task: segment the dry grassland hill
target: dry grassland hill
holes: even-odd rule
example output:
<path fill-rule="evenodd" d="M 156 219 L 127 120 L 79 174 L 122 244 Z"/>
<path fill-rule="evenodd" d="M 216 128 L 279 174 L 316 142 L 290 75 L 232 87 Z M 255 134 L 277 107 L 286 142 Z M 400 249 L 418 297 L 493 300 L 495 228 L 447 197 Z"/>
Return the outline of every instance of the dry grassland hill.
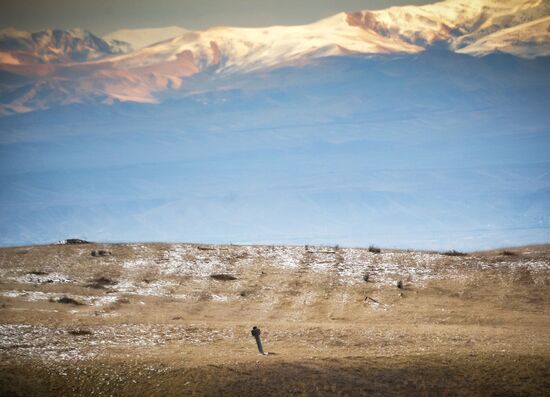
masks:
<path fill-rule="evenodd" d="M 188 395 L 480 395 L 550 395 L 550 246 L 535 246 L 467 254 L 308 246 L 252 246 L 176 244 L 96 244 L 91 243 L 8 248 L 0 249 L 0 396 L 65 395 L 179 396 Z M 259 356 L 249 330 L 254 325 L 260 326 L 267 356 Z"/>

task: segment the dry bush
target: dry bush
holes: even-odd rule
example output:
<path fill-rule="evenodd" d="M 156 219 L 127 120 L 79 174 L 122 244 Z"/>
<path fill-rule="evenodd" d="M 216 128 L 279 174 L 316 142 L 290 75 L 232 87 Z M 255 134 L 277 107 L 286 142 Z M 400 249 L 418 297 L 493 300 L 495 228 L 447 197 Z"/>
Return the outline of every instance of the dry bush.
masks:
<path fill-rule="evenodd" d="M 85 329 L 80 329 L 76 328 L 78 329 L 69 330 L 68 333 L 72 335 L 77 336 L 92 335 L 92 331 Z"/>
<path fill-rule="evenodd" d="M 513 272 L 513 281 L 516 283 L 531 285 L 535 284 L 535 280 L 532 273 L 528 268 L 524 267 L 520 267 Z"/>
<path fill-rule="evenodd" d="M 103 276 L 99 277 L 97 277 L 90 281 L 91 282 L 85 285 L 85 286 L 89 288 L 99 289 L 103 289 L 107 286 L 117 285 L 117 282 Z"/>
<path fill-rule="evenodd" d="M 74 299 L 67 296 L 63 296 L 57 300 L 57 303 L 65 304 L 82 305 L 84 305 Z"/>
<path fill-rule="evenodd" d="M 370 247 L 369 245 L 368 251 L 372 253 L 378 254 L 381 253 L 381 249 L 373 245 L 371 245 Z"/>
<path fill-rule="evenodd" d="M 144 267 L 146 268 L 139 269 L 136 273 L 136 279 L 147 284 L 148 284 L 161 278 L 160 272 L 158 267 Z"/>
<path fill-rule="evenodd" d="M 236 277 L 229 274 L 213 274 L 209 276 L 211 277 L 210 278 L 221 281 L 230 281 L 237 280 L 237 278 Z"/>
<path fill-rule="evenodd" d="M 85 244 L 91 244 L 91 242 L 85 240 L 79 239 L 68 239 L 64 242 L 68 245 Z"/>
<path fill-rule="evenodd" d="M 454 250 L 450 250 L 443 253 L 443 255 L 448 256 L 467 256 L 467 254 L 459 251 Z"/>

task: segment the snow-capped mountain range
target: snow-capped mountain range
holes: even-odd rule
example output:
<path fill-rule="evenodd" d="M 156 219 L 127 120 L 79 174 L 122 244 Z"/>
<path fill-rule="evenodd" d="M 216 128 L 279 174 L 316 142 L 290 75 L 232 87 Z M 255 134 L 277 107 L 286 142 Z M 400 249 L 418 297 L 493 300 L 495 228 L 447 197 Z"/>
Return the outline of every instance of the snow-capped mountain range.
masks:
<path fill-rule="evenodd" d="M 108 103 L 115 100 L 154 103 L 160 101 L 165 93 L 180 90 L 189 76 L 203 72 L 219 74 L 245 73 L 288 66 L 300 66 L 324 57 L 388 54 L 413 54 L 435 48 L 476 56 L 499 52 L 509 53 L 519 57 L 530 58 L 550 55 L 550 2 L 546 0 L 448 0 L 422 6 L 392 7 L 384 10 L 340 13 L 311 24 L 299 26 L 274 26 L 263 28 L 216 27 L 203 31 L 188 31 L 182 28 L 122 30 L 109 34 L 102 38 L 78 29 L 69 31 L 53 30 L 31 33 L 8 29 L 0 32 L 0 70 L 3 75 L 0 84 L 3 99 L 0 105 L 0 114 L 4 115 L 47 108 L 54 105 L 92 101 Z"/>

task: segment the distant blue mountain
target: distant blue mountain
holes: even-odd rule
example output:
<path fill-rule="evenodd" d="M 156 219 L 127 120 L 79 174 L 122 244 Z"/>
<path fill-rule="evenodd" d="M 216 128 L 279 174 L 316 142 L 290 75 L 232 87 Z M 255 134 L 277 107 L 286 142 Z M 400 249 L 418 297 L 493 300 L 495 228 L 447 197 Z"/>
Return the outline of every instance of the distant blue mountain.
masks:
<path fill-rule="evenodd" d="M 364 245 L 374 244 L 406 248 L 470 250 L 550 241 L 550 58 L 522 59 L 500 53 L 479 58 L 444 51 L 429 51 L 413 55 L 326 58 L 304 66 L 243 74 L 217 75 L 214 69 L 190 77 L 183 91 L 170 94 L 158 105 L 119 103 L 111 105 L 72 105 L 0 118 L 0 245 L 43 243 L 74 237 L 103 241 L 176 241 Z"/>

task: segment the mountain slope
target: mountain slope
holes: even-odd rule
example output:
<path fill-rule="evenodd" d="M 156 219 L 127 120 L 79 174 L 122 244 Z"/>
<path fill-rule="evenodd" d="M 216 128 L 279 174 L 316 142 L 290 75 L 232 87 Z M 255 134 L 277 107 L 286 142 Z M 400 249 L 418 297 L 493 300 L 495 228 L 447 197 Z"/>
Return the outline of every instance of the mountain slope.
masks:
<path fill-rule="evenodd" d="M 188 78 L 182 89 L 157 105 L 115 102 L 111 105 L 78 104 L 0 118 L 0 238 L 0 245 L 54 241 L 77 235 L 99 241 L 188 241 L 318 243 L 355 245 L 370 244 L 431 249 L 471 249 L 550 241 L 549 137 L 550 113 L 550 57 L 527 60 L 503 54 L 475 57 L 444 51 L 426 51 L 413 56 L 329 57 L 301 66 L 229 75 L 198 73 Z"/>
<path fill-rule="evenodd" d="M 79 29 L 66 30 L 50 29 L 32 33 L 9 28 L 0 31 L 0 57 L 2 63 L 15 64 L 23 64 L 46 63 L 55 64 L 92 61 L 108 56 L 122 53 L 128 49 L 126 44 L 118 41 L 107 42 L 89 32 Z"/>
<path fill-rule="evenodd" d="M 509 53 L 518 56 L 527 57 L 550 56 L 550 16 L 534 21 L 500 30 L 456 51 L 462 53 L 476 55 L 486 55 L 493 52 L 498 51 Z"/>

